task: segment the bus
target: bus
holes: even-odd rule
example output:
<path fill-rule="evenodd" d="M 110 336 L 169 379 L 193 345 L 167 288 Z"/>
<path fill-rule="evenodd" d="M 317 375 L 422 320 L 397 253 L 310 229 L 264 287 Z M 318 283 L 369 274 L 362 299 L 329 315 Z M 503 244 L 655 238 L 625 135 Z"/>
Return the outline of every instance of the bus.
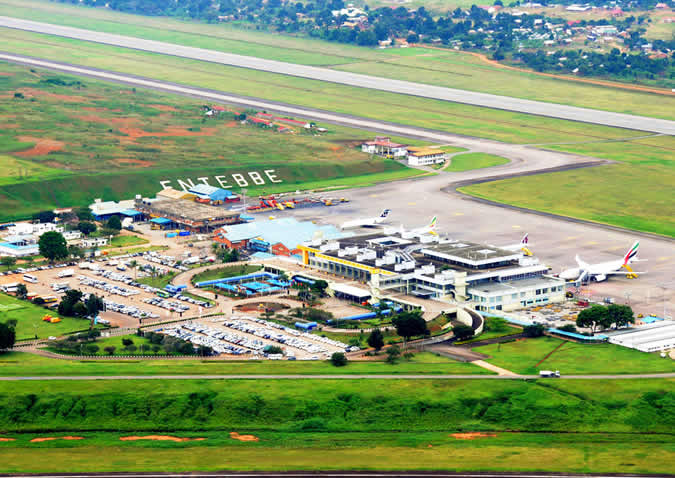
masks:
<path fill-rule="evenodd" d="M 156 293 L 159 297 L 164 298 L 168 298 L 172 296 L 167 292 L 162 290 L 160 290 Z"/>
<path fill-rule="evenodd" d="M 45 304 L 54 303 L 58 301 L 58 298 L 54 296 L 43 296 L 41 297 Z"/>
<path fill-rule="evenodd" d="M 28 274 L 24 274 L 23 276 L 23 280 L 26 282 L 32 283 L 34 284 L 38 282 L 38 280 L 36 276 Z"/>

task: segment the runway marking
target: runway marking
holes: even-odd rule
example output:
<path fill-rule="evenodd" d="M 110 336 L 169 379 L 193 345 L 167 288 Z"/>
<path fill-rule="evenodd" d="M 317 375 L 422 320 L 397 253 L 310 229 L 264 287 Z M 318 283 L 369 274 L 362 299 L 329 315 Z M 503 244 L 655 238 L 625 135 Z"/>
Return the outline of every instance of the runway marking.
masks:
<path fill-rule="evenodd" d="M 455 212 L 454 215 L 457 216 L 462 216 L 465 214 L 461 212 Z"/>
<path fill-rule="evenodd" d="M 581 237 L 582 236 L 570 236 L 566 237 L 566 240 L 575 240 Z"/>
<path fill-rule="evenodd" d="M 409 202 L 408 205 L 413 206 L 414 206 L 418 203 L 414 202 Z"/>
<path fill-rule="evenodd" d="M 369 197 L 373 197 L 374 198 L 379 197 L 379 194 L 370 194 Z"/>
<path fill-rule="evenodd" d="M 617 246 L 615 246 L 608 248 L 608 251 L 614 251 L 618 250 L 625 249 L 625 246 L 621 245 Z"/>
<path fill-rule="evenodd" d="M 584 244 L 586 246 L 591 246 L 599 244 L 598 242 L 594 241 L 590 241 Z"/>
<path fill-rule="evenodd" d="M 516 229 L 520 229 L 522 227 L 518 225 L 512 225 L 512 228 Z"/>

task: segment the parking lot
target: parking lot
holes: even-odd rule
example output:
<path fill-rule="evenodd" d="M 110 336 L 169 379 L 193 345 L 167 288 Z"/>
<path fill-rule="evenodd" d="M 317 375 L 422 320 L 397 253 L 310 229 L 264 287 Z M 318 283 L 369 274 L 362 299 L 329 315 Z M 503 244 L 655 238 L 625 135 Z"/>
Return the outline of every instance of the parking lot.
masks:
<path fill-rule="evenodd" d="M 299 360 L 321 360 L 328 359 L 335 352 L 351 351 L 352 347 L 337 341 L 293 329 L 277 323 L 242 315 L 234 315 L 230 317 L 220 317 L 197 320 L 171 327 L 157 327 L 155 331 L 183 339 L 197 345 L 205 345 L 210 347 L 218 354 L 241 357 Z M 284 351 L 284 355 L 271 355 L 264 352 L 267 346 L 280 346 Z"/>

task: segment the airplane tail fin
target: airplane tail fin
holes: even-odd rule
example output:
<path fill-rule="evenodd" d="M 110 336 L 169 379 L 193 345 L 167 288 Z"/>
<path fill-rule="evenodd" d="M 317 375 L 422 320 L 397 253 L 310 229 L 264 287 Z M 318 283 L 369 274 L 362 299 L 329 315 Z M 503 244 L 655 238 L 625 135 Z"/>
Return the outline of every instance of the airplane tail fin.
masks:
<path fill-rule="evenodd" d="M 628 265 L 631 261 L 637 257 L 639 246 L 639 241 L 636 241 L 631 247 L 624 257 L 623 265 Z"/>
<path fill-rule="evenodd" d="M 387 217 L 388 217 L 389 213 L 391 212 L 390 209 L 384 209 L 380 215 L 380 218 L 383 219 Z"/>
<path fill-rule="evenodd" d="M 575 260 L 580 269 L 585 270 L 587 267 L 589 265 L 582 260 L 581 259 L 578 254 L 575 256 Z"/>
<path fill-rule="evenodd" d="M 521 245 L 527 245 L 529 241 L 528 235 L 529 237 L 529 233 L 526 233 L 521 240 Z"/>
<path fill-rule="evenodd" d="M 436 227 L 437 222 L 437 218 L 435 215 L 431 220 L 431 221 L 429 225 L 429 229 L 432 231 L 434 231 Z"/>

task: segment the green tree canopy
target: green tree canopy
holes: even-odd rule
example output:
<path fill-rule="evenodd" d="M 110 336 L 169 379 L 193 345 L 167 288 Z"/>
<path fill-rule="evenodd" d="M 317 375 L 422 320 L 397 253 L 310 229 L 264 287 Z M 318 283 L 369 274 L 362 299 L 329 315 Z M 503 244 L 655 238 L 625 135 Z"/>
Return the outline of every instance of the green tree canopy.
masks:
<path fill-rule="evenodd" d="M 119 232 L 122 228 L 121 222 L 118 216 L 111 216 L 106 225 L 108 229 L 110 229 Z"/>
<path fill-rule="evenodd" d="M 54 231 L 49 231 L 41 234 L 39 241 L 39 253 L 50 261 L 66 259 L 69 254 L 66 240 L 61 233 Z"/>
<path fill-rule="evenodd" d="M 578 327 L 586 328 L 590 328 L 592 332 L 595 332 L 596 327 L 601 326 L 608 316 L 607 307 L 600 305 L 594 305 L 589 308 L 583 310 L 578 314 L 576 322 Z"/>
<path fill-rule="evenodd" d="M 384 345 L 384 337 L 381 330 L 379 328 L 375 328 L 370 334 L 367 340 L 368 345 L 373 348 L 377 351 L 381 350 Z"/>
<path fill-rule="evenodd" d="M 408 340 L 414 336 L 428 335 L 429 333 L 426 322 L 419 311 L 412 311 L 408 312 L 404 312 L 395 317 L 392 322 L 396 328 L 398 335 L 402 336 L 406 340 Z"/>
<path fill-rule="evenodd" d="M 9 325 L 8 323 L 0 322 L 0 350 L 13 348 L 16 337 L 15 328 Z"/>
<path fill-rule="evenodd" d="M 97 227 L 95 223 L 87 221 L 82 221 L 80 222 L 79 222 L 77 227 L 79 231 L 83 233 L 84 235 L 88 235 L 96 231 Z"/>
<path fill-rule="evenodd" d="M 458 338 L 458 340 L 465 340 L 470 338 L 474 335 L 474 331 L 472 327 L 464 324 L 458 324 L 452 328 L 452 333 L 453 331 L 454 336 Z"/>

